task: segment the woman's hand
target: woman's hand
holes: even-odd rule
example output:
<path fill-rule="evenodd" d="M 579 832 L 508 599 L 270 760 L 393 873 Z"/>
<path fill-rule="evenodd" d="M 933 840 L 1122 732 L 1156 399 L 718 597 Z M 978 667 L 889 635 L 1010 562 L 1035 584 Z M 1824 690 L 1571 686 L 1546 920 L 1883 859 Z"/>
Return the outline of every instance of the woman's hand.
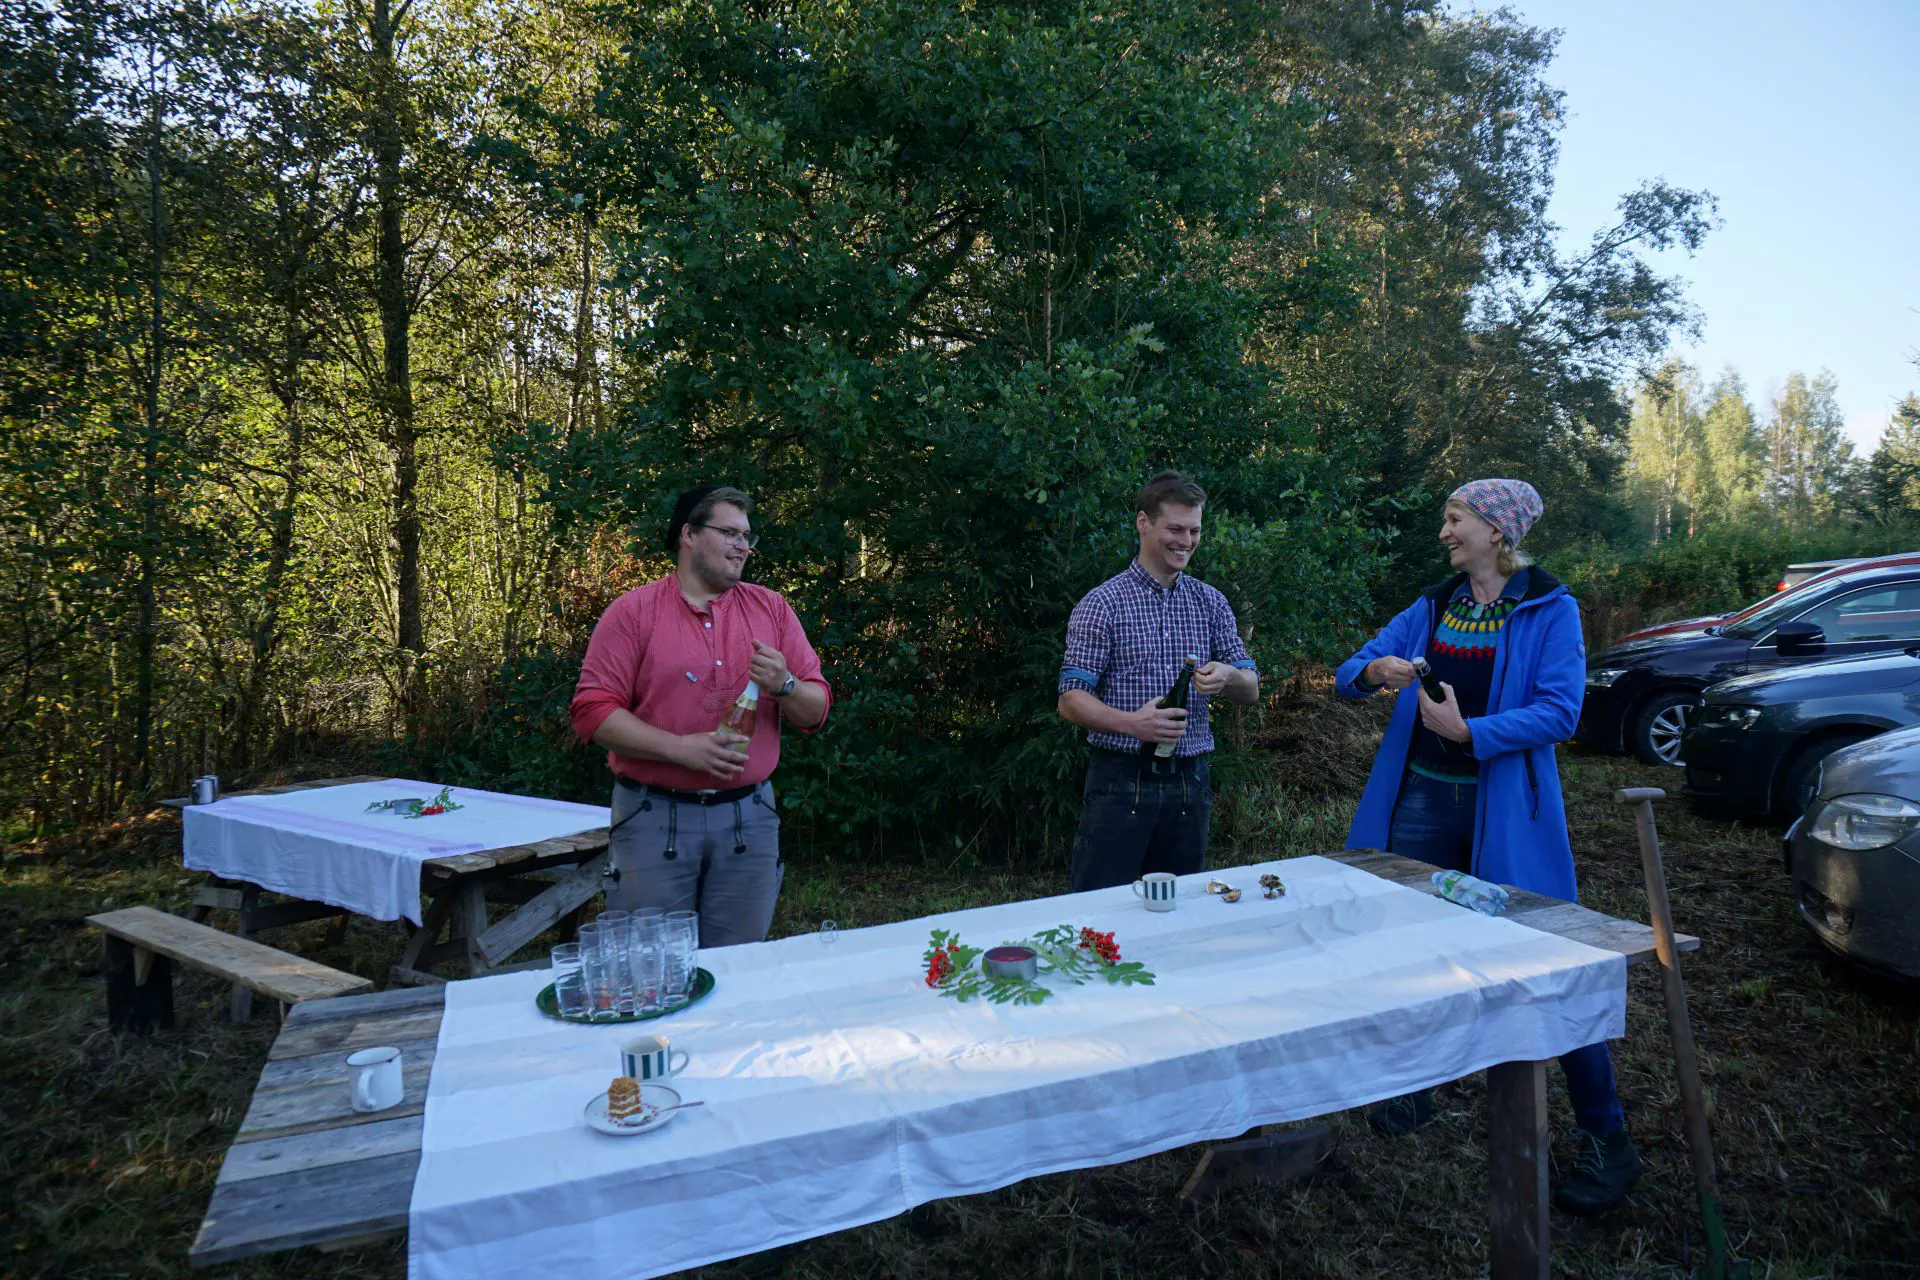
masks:
<path fill-rule="evenodd" d="M 1421 718 L 1426 728 L 1443 738 L 1462 743 L 1471 743 L 1471 733 L 1459 710 L 1452 685 L 1441 682 L 1444 700 L 1436 701 L 1422 690 L 1418 695 Z"/>
<path fill-rule="evenodd" d="M 1369 685 L 1397 691 L 1411 686 L 1417 679 L 1417 672 L 1410 661 L 1394 656 L 1383 656 L 1368 663 L 1362 672 L 1362 679 Z"/>

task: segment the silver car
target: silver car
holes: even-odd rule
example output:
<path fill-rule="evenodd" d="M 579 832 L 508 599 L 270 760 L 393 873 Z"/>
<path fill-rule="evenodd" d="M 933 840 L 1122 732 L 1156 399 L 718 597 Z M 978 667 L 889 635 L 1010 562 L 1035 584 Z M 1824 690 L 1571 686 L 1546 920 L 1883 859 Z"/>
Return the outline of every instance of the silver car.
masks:
<path fill-rule="evenodd" d="M 1810 806 L 1785 834 L 1785 854 L 1800 916 L 1828 947 L 1856 963 L 1906 978 L 1920 980 L 1920 725 L 1881 734 L 1826 757 Z"/>

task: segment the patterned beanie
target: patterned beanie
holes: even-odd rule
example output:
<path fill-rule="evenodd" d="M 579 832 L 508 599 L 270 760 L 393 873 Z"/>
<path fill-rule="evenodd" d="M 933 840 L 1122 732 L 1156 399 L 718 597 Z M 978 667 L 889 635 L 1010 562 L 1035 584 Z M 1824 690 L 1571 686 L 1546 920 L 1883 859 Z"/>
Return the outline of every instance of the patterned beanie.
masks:
<path fill-rule="evenodd" d="M 1450 495 L 1448 502 L 1460 502 L 1501 532 L 1509 547 L 1516 547 L 1543 512 L 1543 502 L 1537 490 L 1527 482 L 1513 479 L 1492 478 L 1472 481 L 1461 486 Z"/>

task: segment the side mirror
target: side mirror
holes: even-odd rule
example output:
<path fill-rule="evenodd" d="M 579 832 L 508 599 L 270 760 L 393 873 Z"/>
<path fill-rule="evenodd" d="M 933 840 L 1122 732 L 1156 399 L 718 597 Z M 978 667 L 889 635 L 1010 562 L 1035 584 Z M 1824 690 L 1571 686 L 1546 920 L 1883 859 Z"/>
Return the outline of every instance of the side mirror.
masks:
<path fill-rule="evenodd" d="M 1817 653 L 1825 650 L 1826 640 L 1822 628 L 1813 622 L 1795 621 L 1782 624 L 1775 633 L 1775 643 L 1780 654 L 1784 656 Z"/>

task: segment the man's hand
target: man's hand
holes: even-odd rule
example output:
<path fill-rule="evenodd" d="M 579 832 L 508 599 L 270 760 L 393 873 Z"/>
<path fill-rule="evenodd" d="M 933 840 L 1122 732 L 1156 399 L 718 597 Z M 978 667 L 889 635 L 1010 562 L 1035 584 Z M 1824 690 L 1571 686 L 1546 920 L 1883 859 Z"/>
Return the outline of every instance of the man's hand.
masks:
<path fill-rule="evenodd" d="M 1418 696 L 1422 722 L 1429 730 L 1442 737 L 1457 742 L 1468 743 L 1471 739 L 1470 731 L 1461 713 L 1451 685 L 1442 681 L 1443 700 L 1437 702 L 1422 690 Z"/>
<path fill-rule="evenodd" d="M 1130 735 L 1148 743 L 1166 743 L 1177 742 L 1183 734 L 1188 713 L 1185 708 L 1161 708 L 1157 698 L 1145 703 L 1131 715 L 1132 726 L 1127 730 Z"/>
<path fill-rule="evenodd" d="M 1407 660 L 1393 656 L 1383 656 L 1368 663 L 1361 674 L 1366 684 L 1398 691 L 1411 686 L 1418 678 L 1416 668 Z"/>
<path fill-rule="evenodd" d="M 695 772 L 707 774 L 725 783 L 739 778 L 747 759 L 748 740 L 745 736 L 719 729 L 710 732 L 682 735 L 678 740 L 680 749 L 675 762 Z"/>
<path fill-rule="evenodd" d="M 756 640 L 753 642 L 755 651 L 750 666 L 750 676 L 763 692 L 776 695 L 788 679 L 790 673 L 784 655 L 777 649 Z"/>
<path fill-rule="evenodd" d="M 1194 691 L 1209 697 L 1217 695 L 1227 688 L 1235 669 L 1231 665 L 1215 661 L 1211 661 L 1195 670 L 1191 684 Z"/>

